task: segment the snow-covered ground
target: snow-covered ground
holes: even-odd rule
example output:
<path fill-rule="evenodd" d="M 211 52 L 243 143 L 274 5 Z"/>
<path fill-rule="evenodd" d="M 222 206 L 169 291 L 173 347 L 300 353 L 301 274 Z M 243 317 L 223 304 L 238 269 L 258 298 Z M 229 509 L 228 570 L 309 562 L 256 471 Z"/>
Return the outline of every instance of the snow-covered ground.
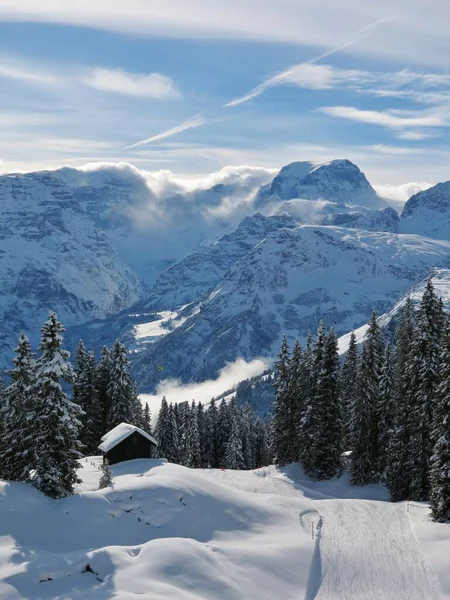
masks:
<path fill-rule="evenodd" d="M 80 474 L 83 480 L 75 496 L 59 501 L 49 500 L 25 484 L 0 483 L 0 599 L 5 600 L 34 599 L 95 600 L 140 598 L 174 600 L 300 599 L 305 600 L 421 600 L 450 599 L 450 579 L 447 566 L 450 543 L 450 526 L 430 523 L 426 506 L 387 503 L 385 490 L 377 485 L 351 489 L 345 476 L 338 481 L 319 483 L 308 480 L 296 464 L 281 471 L 272 466 L 249 472 L 210 470 L 192 470 L 158 460 L 138 460 L 113 466 L 114 489 L 97 490 L 100 458 L 93 457 L 83 462 Z"/>

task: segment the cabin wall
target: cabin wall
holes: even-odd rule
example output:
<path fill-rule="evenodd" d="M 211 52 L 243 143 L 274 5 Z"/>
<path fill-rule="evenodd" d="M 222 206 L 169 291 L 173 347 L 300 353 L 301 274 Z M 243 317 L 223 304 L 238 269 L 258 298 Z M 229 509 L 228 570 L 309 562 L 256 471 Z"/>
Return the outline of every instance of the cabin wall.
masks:
<path fill-rule="evenodd" d="M 108 460 L 110 464 L 141 458 L 151 458 L 154 447 L 154 444 L 145 438 L 137 432 L 135 432 L 120 443 L 105 454 L 105 456 Z"/>

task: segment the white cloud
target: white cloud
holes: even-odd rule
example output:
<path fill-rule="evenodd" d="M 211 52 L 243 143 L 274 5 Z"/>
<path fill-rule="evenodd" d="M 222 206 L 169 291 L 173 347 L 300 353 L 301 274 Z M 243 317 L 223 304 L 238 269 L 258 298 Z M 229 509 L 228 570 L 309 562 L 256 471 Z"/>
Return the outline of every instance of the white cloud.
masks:
<path fill-rule="evenodd" d="M 426 182 L 412 182 L 404 184 L 396 185 L 387 184 L 381 185 L 375 185 L 373 186 L 377 193 L 381 196 L 402 205 L 413 195 L 419 192 L 430 188 L 433 184 Z"/>
<path fill-rule="evenodd" d="M 165 396 L 168 402 L 177 403 L 195 399 L 196 402 L 209 403 L 212 398 L 216 397 L 229 390 L 232 390 L 239 382 L 260 374 L 270 367 L 271 361 L 264 359 L 255 359 L 249 362 L 239 358 L 238 360 L 225 366 L 220 372 L 217 379 L 205 381 L 201 383 L 183 384 L 176 380 L 166 380 L 161 382 L 158 386 L 156 394 L 141 394 L 140 397 L 142 403 L 148 402 L 154 418 L 156 418 L 160 407 L 162 397 Z"/>
<path fill-rule="evenodd" d="M 127 72 L 121 69 L 113 69 L 97 68 L 80 78 L 83 83 L 100 91 L 109 92 L 132 96 L 153 98 L 158 100 L 173 99 L 181 98 L 181 94 L 171 78 L 159 73 L 144 74 Z"/>
<path fill-rule="evenodd" d="M 124 148 L 125 149 L 130 149 L 145 145 L 166 139 L 188 130 L 196 128 L 203 125 L 207 122 L 205 118 L 201 115 L 196 115 L 183 122 L 178 125 L 164 131 L 158 134 L 135 143 Z"/>
<path fill-rule="evenodd" d="M 151 34 L 181 38 L 219 38 L 255 40 L 329 48 L 337 45 L 339 39 L 364 26 L 371 21 L 393 15 L 395 19 L 385 28 L 379 30 L 373 38 L 363 40 L 356 46 L 350 47 L 348 51 L 403 61 L 445 65 L 449 52 L 448 23 L 450 19 L 450 6 L 447 0 L 380 0 L 369 5 L 358 0 L 315 0 L 315 2 L 279 0 L 242 0 L 227 4 L 220 0 L 131 0 L 78 0 L 74 2 L 62 2 L 58 0 L 2 0 L 0 4 L 0 19 L 9 21 L 62 23 L 71 26 L 80 26 L 139 34 Z"/>
<path fill-rule="evenodd" d="M 0 63 L 0 78 L 3 78 L 17 80 L 31 82 L 45 84 L 54 83 L 58 80 L 53 75 L 46 73 L 40 73 L 30 69 L 12 65 Z"/>
<path fill-rule="evenodd" d="M 436 133 L 428 133 L 421 131 L 403 131 L 401 132 L 397 132 L 396 136 L 401 139 L 405 140 L 414 141 L 419 141 L 439 136 L 439 133 L 435 132 Z"/>
<path fill-rule="evenodd" d="M 450 119 L 446 111 L 437 110 L 421 111 L 409 111 L 389 110 L 385 111 L 363 110 L 349 106 L 336 106 L 332 107 L 323 107 L 317 110 L 323 113 L 336 118 L 341 118 L 368 124 L 376 125 L 399 131 L 411 128 L 425 128 L 430 127 L 434 128 L 446 126 L 450 126 Z"/>
<path fill-rule="evenodd" d="M 394 155 L 404 155 L 419 154 L 423 152 L 421 149 L 416 148 L 412 148 L 393 146 L 389 145 L 378 144 L 372 145 L 367 147 L 367 149 L 383 154 Z"/>

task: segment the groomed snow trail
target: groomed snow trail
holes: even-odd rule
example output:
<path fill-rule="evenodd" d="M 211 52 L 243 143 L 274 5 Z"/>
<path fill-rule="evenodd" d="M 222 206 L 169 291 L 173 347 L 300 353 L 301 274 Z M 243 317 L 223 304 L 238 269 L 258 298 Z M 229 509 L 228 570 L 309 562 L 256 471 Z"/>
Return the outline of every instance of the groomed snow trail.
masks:
<path fill-rule="evenodd" d="M 314 556 L 309 580 L 319 583 L 309 587 L 305 600 L 437 600 L 438 596 L 432 587 L 427 566 L 417 541 L 412 531 L 410 521 L 404 505 L 375 501 L 344 499 L 318 500 L 316 504 L 322 518 L 317 540 L 318 549 Z"/>
<path fill-rule="evenodd" d="M 364 493 L 365 488 L 353 488 L 341 482 L 314 483 L 310 488 L 306 477 L 302 476 L 297 484 L 280 474 L 272 467 L 256 472 L 234 472 L 216 473 L 215 475 L 228 484 L 251 492 L 291 496 L 296 495 L 311 498 L 313 509 L 305 511 L 299 515 L 300 525 L 305 532 L 311 532 L 311 522 L 315 530 L 316 544 L 309 571 L 306 592 L 302 600 L 439 600 L 440 596 L 433 588 L 428 566 L 413 532 L 410 519 L 404 503 L 394 504 L 386 501 L 336 497 L 342 495 Z"/>

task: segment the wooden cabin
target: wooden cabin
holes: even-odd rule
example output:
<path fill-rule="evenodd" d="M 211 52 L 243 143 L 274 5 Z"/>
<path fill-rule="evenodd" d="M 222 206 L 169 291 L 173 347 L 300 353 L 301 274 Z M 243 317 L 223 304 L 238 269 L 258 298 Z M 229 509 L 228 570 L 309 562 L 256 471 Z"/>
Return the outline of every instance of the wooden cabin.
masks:
<path fill-rule="evenodd" d="M 151 458 L 154 449 L 157 445 L 157 441 L 149 434 L 140 428 L 126 423 L 121 423 L 102 437 L 101 443 L 98 447 L 103 454 L 104 460 L 107 459 L 110 464 L 114 464 L 130 460 L 144 458 Z"/>

